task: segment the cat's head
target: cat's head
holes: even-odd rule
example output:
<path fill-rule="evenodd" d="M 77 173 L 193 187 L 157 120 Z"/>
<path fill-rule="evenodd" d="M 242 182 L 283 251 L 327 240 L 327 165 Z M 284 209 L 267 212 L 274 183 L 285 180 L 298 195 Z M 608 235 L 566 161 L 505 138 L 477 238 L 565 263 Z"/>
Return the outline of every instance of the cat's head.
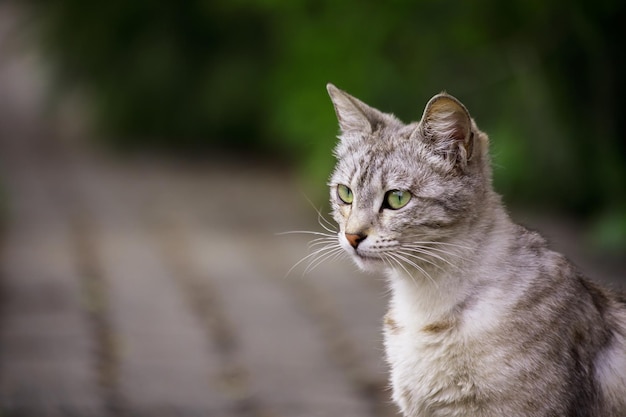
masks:
<path fill-rule="evenodd" d="M 392 115 L 381 112 L 329 84 L 327 88 L 336 111 L 341 133 L 335 152 L 337 164 L 330 180 L 330 200 L 334 217 L 340 227 L 339 242 L 361 268 L 368 270 L 389 266 L 422 267 L 435 263 L 452 249 L 454 239 L 468 230 L 481 211 L 487 191 L 491 186 L 487 136 L 479 131 L 464 105 L 453 97 L 444 93 L 435 96 L 427 103 L 421 121 L 405 124 Z"/>

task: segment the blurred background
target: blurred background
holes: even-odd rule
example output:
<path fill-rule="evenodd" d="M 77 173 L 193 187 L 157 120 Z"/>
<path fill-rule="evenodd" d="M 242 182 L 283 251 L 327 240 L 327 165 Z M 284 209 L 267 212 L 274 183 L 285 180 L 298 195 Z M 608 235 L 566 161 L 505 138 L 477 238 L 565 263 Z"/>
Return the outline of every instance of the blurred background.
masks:
<path fill-rule="evenodd" d="M 614 228 L 626 228 L 626 194 L 624 190 L 626 143 L 624 139 L 625 55 L 621 41 L 624 7 L 619 1 L 479 2 L 469 4 L 447 1 L 396 1 L 383 5 L 378 2 L 336 1 L 191 1 L 187 2 L 113 1 L 94 4 L 65 0 L 31 5 L 32 24 L 51 76 L 52 110 L 70 95 L 79 96 L 90 125 L 105 142 L 120 149 L 161 149 L 178 152 L 208 152 L 224 149 L 287 161 L 316 183 L 326 178 L 333 163 L 328 151 L 333 146 L 337 127 L 323 86 L 330 81 L 379 108 L 394 113 L 406 121 L 419 119 L 426 100 L 443 89 L 463 100 L 480 126 L 492 136 L 497 186 L 510 202 L 542 205 L 614 223 Z"/>
<path fill-rule="evenodd" d="M 47 415 L 383 416 L 395 414 L 390 407 L 378 328 L 384 311 L 384 284 L 379 277 L 362 277 L 349 263 L 323 263 L 301 278 L 306 262 L 286 279 L 284 273 L 307 253 L 307 236 L 276 237 L 274 233 L 289 230 L 321 230 L 315 208 L 326 214 L 327 183 L 338 126 L 324 86 L 329 81 L 375 107 L 409 121 L 418 120 L 428 99 L 443 89 L 461 100 L 491 139 L 495 185 L 518 220 L 541 230 L 588 274 L 618 287 L 625 272 L 626 222 L 625 59 L 622 39 L 625 4 L 614 0 L 580 1 L 359 1 L 252 0 L 57 2 L 9 1 L 0 2 L 0 216 L 2 248 L 0 339 L 0 416 Z"/>

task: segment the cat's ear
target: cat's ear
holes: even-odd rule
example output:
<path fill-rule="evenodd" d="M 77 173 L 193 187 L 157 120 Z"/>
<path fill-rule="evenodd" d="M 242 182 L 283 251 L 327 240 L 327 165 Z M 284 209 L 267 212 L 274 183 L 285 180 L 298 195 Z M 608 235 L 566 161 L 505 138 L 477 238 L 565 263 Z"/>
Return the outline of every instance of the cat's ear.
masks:
<path fill-rule="evenodd" d="M 339 125 L 342 132 L 356 131 L 368 134 L 372 132 L 378 124 L 382 123 L 385 119 L 384 114 L 377 110 L 369 106 L 358 99 L 339 89 L 329 82 L 327 88 L 328 93 L 334 106 Z"/>
<path fill-rule="evenodd" d="M 456 160 L 464 165 L 471 159 L 474 146 L 474 136 L 472 130 L 472 122 L 469 113 L 463 104 L 455 98 L 445 93 L 442 93 L 435 96 L 427 103 L 420 125 L 421 133 L 424 138 L 433 144 L 437 152 L 450 159 Z"/>

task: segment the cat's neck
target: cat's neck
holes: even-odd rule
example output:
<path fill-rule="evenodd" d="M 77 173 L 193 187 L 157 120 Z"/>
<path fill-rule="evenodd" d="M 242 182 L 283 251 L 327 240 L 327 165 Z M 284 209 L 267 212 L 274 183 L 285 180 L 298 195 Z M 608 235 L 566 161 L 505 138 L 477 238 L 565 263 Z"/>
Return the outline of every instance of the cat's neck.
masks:
<path fill-rule="evenodd" d="M 436 266 L 426 267 L 425 271 L 394 269 L 387 270 L 392 297 L 391 308 L 395 313 L 412 317 L 421 317 L 426 321 L 434 321 L 453 316 L 468 306 L 475 297 L 489 289 L 497 278 L 489 269 L 503 259 L 514 225 L 500 203 L 492 205 L 491 209 L 484 212 L 468 232 L 450 243 L 458 245 L 453 256 L 448 256 L 445 262 L 441 262 Z"/>

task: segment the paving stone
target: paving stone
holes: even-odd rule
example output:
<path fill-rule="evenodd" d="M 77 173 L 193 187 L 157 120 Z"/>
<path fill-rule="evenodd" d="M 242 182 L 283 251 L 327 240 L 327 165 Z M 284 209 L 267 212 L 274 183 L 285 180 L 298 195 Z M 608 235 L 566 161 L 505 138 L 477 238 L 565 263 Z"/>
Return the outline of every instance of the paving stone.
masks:
<path fill-rule="evenodd" d="M 327 349 L 318 331 L 289 292 L 281 277 L 269 276 L 262 269 L 250 262 L 245 243 L 229 237 L 201 234 L 194 234 L 189 237 L 193 260 L 215 284 L 223 298 L 223 305 L 235 328 L 242 356 L 250 372 L 252 391 L 277 414 L 283 416 L 326 416 L 330 415 L 363 416 L 371 415 L 366 402 L 339 368 L 330 360 Z"/>
<path fill-rule="evenodd" d="M 0 265 L 2 272 L 2 305 L 0 321 L 0 409 L 21 411 L 28 410 L 39 404 L 38 411 L 51 413 L 62 409 L 66 413 L 78 413 L 85 416 L 101 415 L 102 407 L 94 363 L 94 347 L 86 314 L 82 304 L 80 289 L 80 278 L 77 274 L 73 250 L 67 231 L 57 225 L 53 226 L 54 234 L 38 233 L 22 229 L 11 228 L 4 236 L 4 248 Z"/>
<path fill-rule="evenodd" d="M 101 266 L 107 293 L 107 307 L 114 339 L 118 389 L 132 415 L 145 413 L 151 409 L 175 410 L 183 415 L 194 410 L 220 410 L 224 414 L 229 405 L 219 391 L 217 385 L 219 368 L 218 359 L 207 339 L 206 331 L 193 314 L 172 270 L 164 263 L 153 234 L 142 227 L 142 213 L 132 204 L 132 197 L 125 193 L 124 180 L 113 176 L 102 181 L 101 188 L 88 177 L 83 185 L 86 202 L 92 215 L 91 220 L 97 244 L 97 256 Z M 120 183 L 111 184 L 116 178 Z"/>

